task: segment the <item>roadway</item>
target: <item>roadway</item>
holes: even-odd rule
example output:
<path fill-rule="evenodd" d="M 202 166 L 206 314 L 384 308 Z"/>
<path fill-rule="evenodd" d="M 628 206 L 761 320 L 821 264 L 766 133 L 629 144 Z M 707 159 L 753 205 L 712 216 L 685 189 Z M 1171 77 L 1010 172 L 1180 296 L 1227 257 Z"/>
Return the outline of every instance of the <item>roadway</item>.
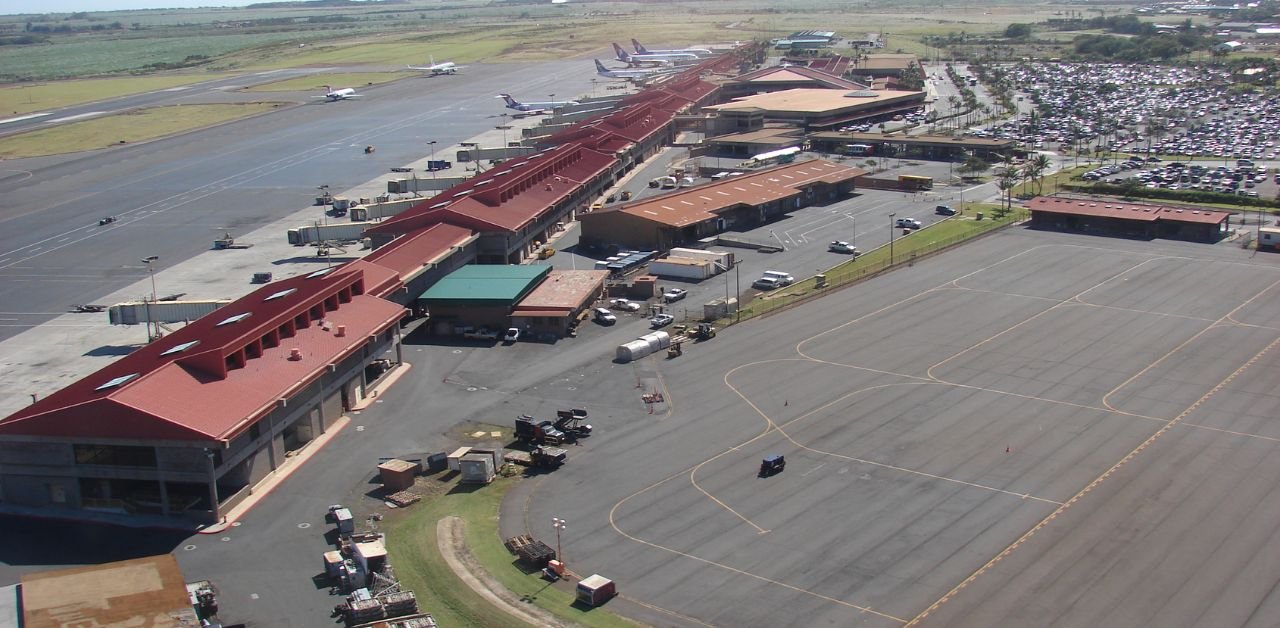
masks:
<path fill-rule="evenodd" d="M 336 102 L 312 101 L 309 93 L 272 94 L 270 98 L 290 98 L 305 103 L 265 115 L 164 139 L 80 154 L 7 161 L 0 165 L 0 297 L 7 303 L 0 317 L 0 341 L 64 313 L 71 304 L 88 303 L 145 278 L 144 256 L 158 255 L 157 272 L 210 249 L 212 240 L 227 231 L 239 236 L 309 206 L 321 184 L 337 194 L 427 155 L 429 140 L 448 147 L 499 125 L 504 108 L 494 94 L 507 91 L 527 100 L 553 92 L 564 95 L 590 92 L 594 75 L 585 63 L 472 65 L 462 75 L 412 78 L 363 90 L 364 98 Z M 222 101 L 230 79 L 205 83 L 184 91 L 130 97 L 109 105 L 120 108 L 167 103 L 179 96 L 185 102 Z M 98 226 L 100 217 L 117 216 L 114 224 Z M 365 145 L 377 146 L 374 155 L 363 154 Z M 81 107 L 59 112 L 59 116 L 74 115 Z"/>

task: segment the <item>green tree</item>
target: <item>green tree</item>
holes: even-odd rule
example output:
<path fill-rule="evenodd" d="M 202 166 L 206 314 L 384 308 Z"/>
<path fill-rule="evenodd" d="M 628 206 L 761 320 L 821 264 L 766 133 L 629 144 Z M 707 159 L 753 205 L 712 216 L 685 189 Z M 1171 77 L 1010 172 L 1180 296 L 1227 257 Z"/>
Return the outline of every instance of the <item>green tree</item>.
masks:
<path fill-rule="evenodd" d="M 1004 33 L 1004 37 L 1010 39 L 1027 39 L 1032 33 L 1032 29 L 1030 24 L 1020 23 L 1014 23 L 1007 26 Z"/>

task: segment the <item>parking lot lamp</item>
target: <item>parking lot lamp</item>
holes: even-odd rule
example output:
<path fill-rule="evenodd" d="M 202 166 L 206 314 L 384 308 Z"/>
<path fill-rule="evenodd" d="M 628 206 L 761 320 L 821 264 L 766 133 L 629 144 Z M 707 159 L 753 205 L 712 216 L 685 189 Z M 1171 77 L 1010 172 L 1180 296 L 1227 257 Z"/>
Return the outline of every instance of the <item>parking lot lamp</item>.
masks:
<path fill-rule="evenodd" d="M 150 308 L 151 303 L 156 302 L 157 296 L 154 272 L 154 264 L 160 257 L 152 255 L 140 259 L 147 267 L 152 289 L 150 301 L 148 301 L 145 309 L 147 318 L 147 340 L 149 344 L 154 338 L 152 332 L 152 320 Z"/>
<path fill-rule="evenodd" d="M 436 139 L 428 142 L 430 149 L 430 159 L 428 163 L 428 168 L 431 170 L 432 178 L 436 178 L 436 171 L 437 169 L 434 165 L 435 160 L 434 157 L 434 148 L 437 143 Z"/>
<path fill-rule="evenodd" d="M 557 548 L 556 557 L 562 564 L 565 562 L 561 549 L 561 533 L 566 527 L 566 520 L 559 518 L 553 518 L 553 528 L 555 529 L 556 533 Z"/>
<path fill-rule="evenodd" d="M 894 256 L 893 245 L 894 247 L 895 224 L 894 220 L 896 216 L 896 212 L 892 213 L 889 213 L 890 235 L 889 245 L 890 247 L 890 262 L 889 266 L 893 265 Z"/>

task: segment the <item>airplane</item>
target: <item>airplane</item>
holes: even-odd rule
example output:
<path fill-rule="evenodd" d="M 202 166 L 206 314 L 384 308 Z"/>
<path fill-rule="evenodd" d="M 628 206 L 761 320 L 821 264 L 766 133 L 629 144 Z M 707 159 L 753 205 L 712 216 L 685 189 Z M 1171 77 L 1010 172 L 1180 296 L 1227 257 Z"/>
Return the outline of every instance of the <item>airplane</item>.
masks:
<path fill-rule="evenodd" d="M 352 88 L 345 88 L 334 90 L 331 86 L 325 85 L 326 93 L 322 96 L 313 96 L 313 98 L 327 98 L 330 102 L 340 100 L 363 97 Z"/>
<path fill-rule="evenodd" d="M 466 66 L 459 66 L 450 61 L 438 63 L 434 62 L 434 58 L 431 57 L 429 66 L 407 66 L 408 69 L 429 72 L 431 76 L 436 76 L 444 74 L 456 74 L 458 70 L 462 69 Z"/>
<path fill-rule="evenodd" d="M 558 107 L 573 105 L 578 105 L 579 101 L 557 101 L 537 102 L 521 103 L 508 94 L 503 93 L 497 96 L 504 99 L 507 108 L 531 114 L 544 113 L 549 113 L 554 109 Z"/>
<path fill-rule="evenodd" d="M 649 78 L 671 74 L 682 71 L 678 68 L 662 67 L 658 68 L 638 69 L 610 69 L 605 67 L 598 59 L 594 60 L 597 70 L 597 74 L 609 78 L 634 80 Z"/>
<path fill-rule="evenodd" d="M 677 64 L 686 64 L 696 62 L 700 59 L 696 54 L 688 53 L 644 54 L 646 55 L 633 54 L 629 54 L 617 44 L 613 43 L 612 45 L 615 51 L 616 59 L 619 61 L 634 65 L 638 63 Z"/>
<path fill-rule="evenodd" d="M 709 57 L 715 55 L 712 51 L 707 49 L 693 48 L 674 50 L 651 50 L 647 49 L 640 43 L 632 37 L 631 42 L 635 51 L 639 55 L 661 54 L 684 53 L 693 54 L 699 57 Z"/>

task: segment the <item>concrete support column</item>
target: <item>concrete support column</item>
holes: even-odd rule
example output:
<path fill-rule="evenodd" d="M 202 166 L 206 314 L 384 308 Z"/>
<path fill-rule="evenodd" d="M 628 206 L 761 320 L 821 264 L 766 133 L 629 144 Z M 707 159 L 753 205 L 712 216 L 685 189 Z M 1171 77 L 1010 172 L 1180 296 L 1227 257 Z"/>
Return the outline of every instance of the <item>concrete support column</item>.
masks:
<path fill-rule="evenodd" d="M 217 478 L 214 463 L 214 455 L 212 451 L 206 448 L 204 452 L 207 462 L 208 484 L 209 498 L 214 521 L 220 521 L 223 517 L 221 512 L 216 482 Z"/>

